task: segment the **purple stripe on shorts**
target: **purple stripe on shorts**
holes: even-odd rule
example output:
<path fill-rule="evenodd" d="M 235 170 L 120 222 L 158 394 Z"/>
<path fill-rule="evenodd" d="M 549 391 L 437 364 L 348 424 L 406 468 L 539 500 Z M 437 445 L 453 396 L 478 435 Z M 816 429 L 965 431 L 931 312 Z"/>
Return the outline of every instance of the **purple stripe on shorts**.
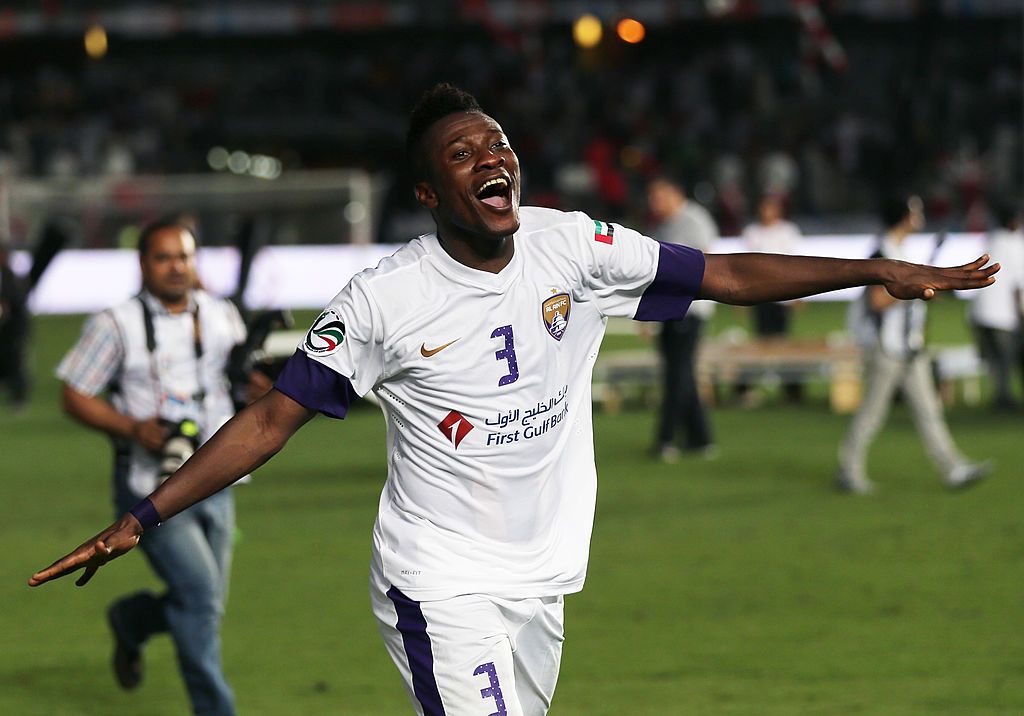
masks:
<path fill-rule="evenodd" d="M 684 317 L 691 303 L 698 294 L 703 280 L 705 261 L 703 253 L 695 249 L 681 245 L 658 242 L 660 246 L 658 267 L 655 278 L 642 295 L 636 312 L 634 316 L 634 320 L 653 321 L 678 320 Z"/>
<path fill-rule="evenodd" d="M 444 716 L 445 713 L 433 671 L 433 658 L 429 636 L 426 631 L 426 622 L 419 603 L 409 598 L 393 585 L 386 593 L 395 606 L 398 617 L 396 627 L 402 635 L 404 646 L 412 675 L 414 692 L 423 708 L 424 716 Z"/>
<path fill-rule="evenodd" d="M 307 408 L 318 411 L 329 417 L 340 419 L 344 418 L 350 405 L 358 396 L 349 379 L 306 355 L 300 349 L 286 362 L 273 387 Z"/>

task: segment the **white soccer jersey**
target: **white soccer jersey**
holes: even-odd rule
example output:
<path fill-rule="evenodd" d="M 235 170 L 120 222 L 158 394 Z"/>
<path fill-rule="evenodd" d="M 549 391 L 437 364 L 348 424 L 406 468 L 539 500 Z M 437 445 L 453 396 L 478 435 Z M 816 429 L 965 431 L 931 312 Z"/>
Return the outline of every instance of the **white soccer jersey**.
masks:
<path fill-rule="evenodd" d="M 789 221 L 780 220 L 770 225 L 766 225 L 759 223 L 752 223 L 743 230 L 742 237 L 750 251 L 791 255 L 795 253 L 802 237 L 799 228 Z"/>
<path fill-rule="evenodd" d="M 1002 229 L 992 232 L 989 238 L 988 252 L 1002 267 L 995 283 L 971 294 L 972 301 L 969 313 L 972 322 L 978 325 L 1005 331 L 1013 331 L 1019 329 L 1022 307 L 1017 303 L 1019 294 L 1024 294 L 1024 234 L 1019 230 L 1013 232 Z"/>
<path fill-rule="evenodd" d="M 360 395 L 373 390 L 386 417 L 388 473 L 374 530 L 374 568 L 386 581 L 417 601 L 474 593 L 510 597 L 550 596 L 578 591 L 584 582 L 596 497 L 590 378 L 609 315 L 654 320 L 682 317 L 701 284 L 704 262 L 700 251 L 662 244 L 619 225 L 593 221 L 584 214 L 523 207 L 511 262 L 497 275 L 472 269 L 450 258 L 433 233 L 417 238 L 378 265 L 355 276 L 315 322 L 276 387 L 308 407 L 342 418 L 350 389 Z"/>

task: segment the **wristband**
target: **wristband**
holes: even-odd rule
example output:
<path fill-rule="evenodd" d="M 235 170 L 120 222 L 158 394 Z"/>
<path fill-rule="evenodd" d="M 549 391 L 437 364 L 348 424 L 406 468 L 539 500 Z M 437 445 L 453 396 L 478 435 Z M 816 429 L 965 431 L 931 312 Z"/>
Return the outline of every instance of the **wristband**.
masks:
<path fill-rule="evenodd" d="M 145 531 L 160 525 L 162 520 L 151 500 L 147 497 L 140 501 L 134 506 L 129 511 L 139 522 L 143 529 Z"/>

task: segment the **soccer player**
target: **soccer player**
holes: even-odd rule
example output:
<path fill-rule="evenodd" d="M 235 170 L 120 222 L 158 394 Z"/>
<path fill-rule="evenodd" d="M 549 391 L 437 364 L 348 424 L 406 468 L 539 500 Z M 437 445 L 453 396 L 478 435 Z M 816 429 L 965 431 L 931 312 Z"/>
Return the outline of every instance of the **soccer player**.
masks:
<path fill-rule="evenodd" d="M 447 84 L 429 90 L 412 114 L 407 141 L 418 202 L 431 212 L 437 228 L 351 280 L 316 320 L 271 392 L 235 416 L 172 477 L 112 525 L 30 579 L 34 586 L 85 567 L 76 584 L 85 585 L 102 565 L 132 549 L 144 531 L 223 488 L 269 459 L 316 412 L 342 419 L 354 397 L 373 391 L 386 416 L 388 473 L 373 534 L 371 597 L 381 633 L 419 714 L 544 714 L 550 706 L 558 671 L 563 635 L 562 596 L 583 588 L 596 495 L 591 406 L 591 375 L 608 316 L 658 320 L 681 318 L 695 297 L 735 304 L 782 300 L 854 285 L 879 283 L 900 298 L 931 298 L 937 291 L 990 285 L 999 266 L 984 267 L 987 257 L 957 268 L 940 269 L 886 260 L 853 261 L 770 255 L 707 255 L 689 248 L 657 242 L 625 227 L 575 213 L 520 206 L 519 160 L 499 124 L 481 110 L 473 97 Z"/>

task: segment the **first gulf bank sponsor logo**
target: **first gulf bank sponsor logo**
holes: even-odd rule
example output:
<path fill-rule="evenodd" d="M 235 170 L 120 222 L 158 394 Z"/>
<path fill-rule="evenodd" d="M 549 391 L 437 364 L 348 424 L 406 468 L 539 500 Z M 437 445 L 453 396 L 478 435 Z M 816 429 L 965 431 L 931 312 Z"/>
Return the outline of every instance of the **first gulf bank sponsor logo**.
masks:
<path fill-rule="evenodd" d="M 569 417 L 568 385 L 565 385 L 554 395 L 528 406 L 499 411 L 494 417 L 485 419 L 486 425 L 494 431 L 487 434 L 486 446 L 508 446 L 538 438 L 552 431 L 565 421 Z"/>
<path fill-rule="evenodd" d="M 304 342 L 304 346 L 308 352 L 320 355 L 332 353 L 344 343 L 346 334 L 345 325 L 338 313 L 332 309 L 327 309 L 316 319 L 307 333 Z"/>

